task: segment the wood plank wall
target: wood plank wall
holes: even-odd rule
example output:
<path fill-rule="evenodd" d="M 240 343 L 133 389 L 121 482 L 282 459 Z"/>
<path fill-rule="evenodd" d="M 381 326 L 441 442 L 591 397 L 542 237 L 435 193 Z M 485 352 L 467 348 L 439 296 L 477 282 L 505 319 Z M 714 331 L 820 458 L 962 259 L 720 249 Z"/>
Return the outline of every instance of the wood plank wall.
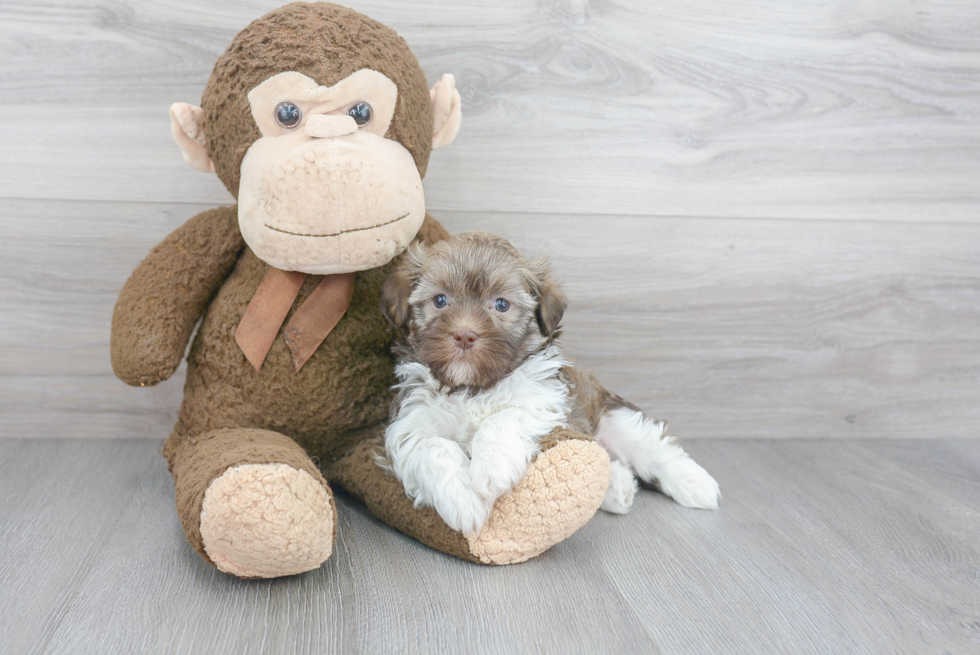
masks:
<path fill-rule="evenodd" d="M 802 0 L 786 4 L 761 0 L 564 0 L 468 2 L 377 0 L 349 4 L 395 28 L 412 46 L 431 81 L 454 72 L 464 101 L 464 124 L 455 145 L 434 154 L 425 183 L 428 208 L 452 230 L 486 229 L 504 235 L 529 254 L 549 254 L 572 302 L 565 322 L 567 351 L 616 390 L 672 424 L 675 434 L 702 437 L 977 437 L 980 414 L 980 5 L 974 1 Z M 242 26 L 280 3 L 272 1 L 3 0 L 0 17 L 0 436 L 165 437 L 181 398 L 182 374 L 154 389 L 130 389 L 113 377 L 108 359 L 108 324 L 116 294 L 130 271 L 153 245 L 192 214 L 231 199 L 218 180 L 187 168 L 169 135 L 167 109 L 174 100 L 197 103 L 215 59 Z"/>

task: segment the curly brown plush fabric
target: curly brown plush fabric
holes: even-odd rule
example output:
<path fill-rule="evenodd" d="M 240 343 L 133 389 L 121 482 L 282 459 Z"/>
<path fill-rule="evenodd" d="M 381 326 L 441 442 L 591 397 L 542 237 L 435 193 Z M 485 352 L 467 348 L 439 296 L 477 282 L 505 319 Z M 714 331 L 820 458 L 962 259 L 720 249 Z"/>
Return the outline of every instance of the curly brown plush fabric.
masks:
<path fill-rule="evenodd" d="M 202 100 L 205 113 L 208 152 L 219 178 L 237 199 L 241 161 L 247 149 L 261 135 L 251 113 L 246 93 L 264 80 L 283 71 L 294 71 L 305 74 L 325 86 L 330 86 L 361 69 L 372 69 L 385 75 L 399 87 L 394 119 L 385 137 L 398 141 L 412 153 L 420 174 L 424 177 L 432 145 L 433 115 L 425 74 L 405 42 L 393 29 L 350 9 L 329 3 L 300 3 L 296 2 L 273 11 L 252 23 L 239 33 L 216 63 Z"/>
<path fill-rule="evenodd" d="M 135 270 L 123 288 L 117 301 L 112 320 L 111 359 L 114 372 L 122 381 L 135 386 L 151 386 L 171 376 L 180 364 L 193 328 L 214 294 L 238 259 L 244 243 L 238 228 L 237 213 L 234 207 L 222 207 L 203 212 L 190 220 L 156 246 Z"/>

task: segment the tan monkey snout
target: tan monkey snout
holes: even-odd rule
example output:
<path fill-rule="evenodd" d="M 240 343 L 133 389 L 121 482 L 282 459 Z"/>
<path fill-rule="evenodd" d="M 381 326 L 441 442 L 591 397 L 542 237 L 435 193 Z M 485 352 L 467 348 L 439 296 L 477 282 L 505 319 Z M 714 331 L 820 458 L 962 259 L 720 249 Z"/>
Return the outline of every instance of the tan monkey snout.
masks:
<path fill-rule="evenodd" d="M 307 136 L 314 138 L 334 138 L 344 136 L 356 132 L 358 128 L 357 124 L 352 116 L 346 115 L 336 115 L 318 114 L 308 117 L 305 126 L 305 132 Z"/>

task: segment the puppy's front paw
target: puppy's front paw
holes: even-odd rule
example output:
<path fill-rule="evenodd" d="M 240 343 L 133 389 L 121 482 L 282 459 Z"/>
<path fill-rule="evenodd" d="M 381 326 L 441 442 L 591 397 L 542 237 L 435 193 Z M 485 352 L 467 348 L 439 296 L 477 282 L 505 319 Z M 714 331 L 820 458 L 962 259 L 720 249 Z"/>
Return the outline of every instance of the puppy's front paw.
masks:
<path fill-rule="evenodd" d="M 487 521 L 493 502 L 488 502 L 473 490 L 459 484 L 452 492 L 437 499 L 431 504 L 449 527 L 466 535 L 475 535 L 479 533 Z"/>
<path fill-rule="evenodd" d="M 719 485 L 708 472 L 688 456 L 676 459 L 662 468 L 656 482 L 663 493 L 685 507 L 705 509 L 717 509 L 720 496 Z"/>
<path fill-rule="evenodd" d="M 524 452 L 509 452 L 504 448 L 484 449 L 472 460 L 470 471 L 473 488 L 477 493 L 492 504 L 494 500 L 514 487 L 524 475 L 527 467 L 527 458 Z"/>
<path fill-rule="evenodd" d="M 469 468 L 473 489 L 491 503 L 497 498 L 512 489 L 525 475 L 529 463 L 537 452 L 537 446 L 532 442 L 522 437 L 522 426 L 529 419 L 517 408 L 509 408 L 500 411 L 485 420 L 473 438 L 471 461 Z"/>
<path fill-rule="evenodd" d="M 631 470 L 621 462 L 614 460 L 611 463 L 611 470 L 609 486 L 600 508 L 608 513 L 625 514 L 631 508 L 638 490 L 638 484 Z"/>

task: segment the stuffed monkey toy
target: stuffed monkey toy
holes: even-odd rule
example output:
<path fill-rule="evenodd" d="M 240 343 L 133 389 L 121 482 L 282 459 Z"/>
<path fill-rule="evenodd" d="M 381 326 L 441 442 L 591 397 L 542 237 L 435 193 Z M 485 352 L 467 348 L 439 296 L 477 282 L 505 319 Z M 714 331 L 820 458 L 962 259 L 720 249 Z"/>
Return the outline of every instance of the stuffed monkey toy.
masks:
<path fill-rule="evenodd" d="M 189 542 L 208 563 L 239 577 L 277 577 L 315 569 L 331 555 L 338 521 L 330 483 L 343 487 L 386 523 L 440 551 L 481 564 L 507 564 L 532 558 L 573 533 L 597 511 L 609 482 L 608 456 L 590 437 L 561 428 L 550 434 L 519 485 L 498 500 L 483 531 L 467 535 L 452 531 L 430 507 L 415 508 L 398 481 L 373 460 L 393 399 L 394 364 L 390 349 L 397 335 L 380 312 L 381 286 L 393 259 L 415 239 L 433 243 L 448 235 L 426 212 L 421 181 L 432 149 L 452 143 L 461 122 L 460 99 L 452 76 L 445 75 L 432 89 L 406 43 L 392 29 L 349 9 L 327 3 L 293 3 L 274 11 L 246 26 L 217 61 L 199 107 L 178 103 L 171 107 L 172 131 L 188 163 L 201 171 L 216 173 L 238 204 L 205 211 L 190 219 L 153 249 L 132 274 L 119 295 L 112 321 L 111 351 L 114 373 L 128 385 L 149 386 L 171 377 L 181 361 L 195 325 L 200 325 L 189 352 L 185 392 L 179 418 L 163 450 L 175 483 L 177 512 Z"/>

